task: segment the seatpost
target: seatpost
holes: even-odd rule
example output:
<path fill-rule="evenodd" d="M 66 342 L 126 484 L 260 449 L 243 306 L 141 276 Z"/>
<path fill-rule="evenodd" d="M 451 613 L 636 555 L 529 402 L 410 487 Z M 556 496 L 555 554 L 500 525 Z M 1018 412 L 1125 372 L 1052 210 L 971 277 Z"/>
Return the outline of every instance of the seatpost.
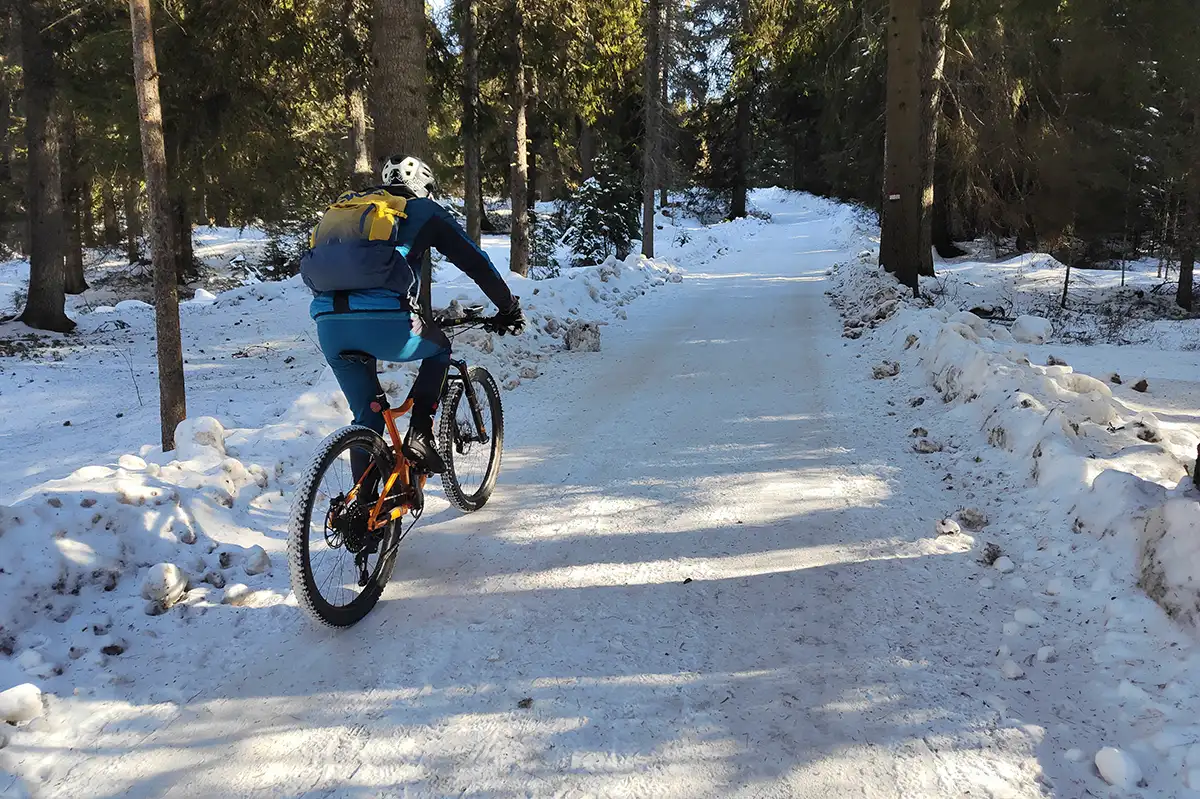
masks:
<path fill-rule="evenodd" d="M 376 413 L 381 413 L 387 410 L 390 410 L 390 405 L 385 392 L 381 388 L 372 402 L 370 406 L 372 411 Z"/>

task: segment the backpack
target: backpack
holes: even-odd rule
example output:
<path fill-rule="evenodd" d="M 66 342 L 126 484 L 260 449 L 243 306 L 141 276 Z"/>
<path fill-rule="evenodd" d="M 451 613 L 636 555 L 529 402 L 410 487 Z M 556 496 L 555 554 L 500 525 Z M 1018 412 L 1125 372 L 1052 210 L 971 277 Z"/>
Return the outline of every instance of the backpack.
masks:
<path fill-rule="evenodd" d="M 310 235 L 309 249 L 301 259 L 300 272 L 304 283 L 315 293 L 335 291 L 357 291 L 383 288 L 405 295 L 413 291 L 415 276 L 402 255 L 397 252 L 397 229 L 400 221 L 407 218 L 405 197 L 391 193 L 384 188 L 375 188 L 360 192 L 346 192 L 327 208 Z"/>
<path fill-rule="evenodd" d="M 392 242 L 396 223 L 399 219 L 406 218 L 406 198 L 381 190 L 369 190 L 365 192 L 348 192 L 340 196 L 337 201 L 329 206 L 310 236 L 310 248 L 335 242 L 366 241 L 383 241 Z"/>

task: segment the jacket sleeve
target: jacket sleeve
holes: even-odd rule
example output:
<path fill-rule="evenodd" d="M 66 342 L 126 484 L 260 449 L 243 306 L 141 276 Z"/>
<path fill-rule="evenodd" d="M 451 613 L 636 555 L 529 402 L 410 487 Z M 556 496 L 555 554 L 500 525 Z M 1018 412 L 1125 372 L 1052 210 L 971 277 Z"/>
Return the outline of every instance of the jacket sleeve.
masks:
<path fill-rule="evenodd" d="M 503 311 L 508 310 L 516 303 L 516 299 L 490 259 L 470 238 L 462 227 L 453 218 L 445 208 L 437 205 L 427 225 L 430 244 L 465 274 L 475 281 L 497 308 Z"/>

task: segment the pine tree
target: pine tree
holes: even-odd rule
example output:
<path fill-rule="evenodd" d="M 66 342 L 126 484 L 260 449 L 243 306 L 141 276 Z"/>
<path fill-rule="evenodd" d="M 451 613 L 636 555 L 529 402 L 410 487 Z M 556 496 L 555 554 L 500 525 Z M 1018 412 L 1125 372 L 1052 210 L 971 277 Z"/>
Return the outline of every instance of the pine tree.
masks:
<path fill-rule="evenodd" d="M 125 227 L 125 244 L 127 261 L 131 264 L 138 263 L 142 257 L 141 245 L 140 241 L 143 233 L 142 219 L 139 204 L 139 197 L 140 185 L 131 177 L 127 179 L 122 193 Z"/>
<path fill-rule="evenodd" d="M 17 3 L 16 10 L 19 25 L 23 68 L 27 155 L 27 188 L 30 240 L 30 277 L 27 302 L 19 319 L 31 327 L 60 332 L 72 331 L 76 324 L 65 314 L 65 292 L 66 284 L 61 171 L 60 166 L 60 132 L 56 82 L 57 71 L 51 42 L 47 38 L 46 30 L 52 20 L 51 5 L 44 0 Z"/>
<path fill-rule="evenodd" d="M 880 255 L 880 263 L 917 294 L 919 274 L 933 274 L 931 221 L 933 201 L 933 174 L 936 145 L 936 114 L 944 51 L 946 13 L 949 0 L 891 0 L 888 29 L 888 88 L 886 157 Z"/>
<path fill-rule="evenodd" d="M 528 88 L 525 60 L 524 25 L 524 0 L 511 0 L 513 42 L 512 47 L 512 89 L 511 98 L 514 136 L 510 188 L 511 207 L 510 270 L 524 277 L 528 274 L 529 261 L 528 168 L 527 152 L 528 146 L 527 122 Z"/>
<path fill-rule="evenodd" d="M 460 6 L 459 12 L 463 53 L 462 122 L 462 136 L 464 155 L 464 201 L 468 236 L 478 245 L 481 240 L 483 210 L 479 118 L 479 55 L 477 35 L 478 21 L 477 0 L 459 0 Z"/>
<path fill-rule="evenodd" d="M 129 0 L 133 44 L 134 74 L 137 89 L 142 148 L 150 213 L 150 234 L 154 273 L 156 333 L 159 380 L 161 439 L 163 452 L 175 449 L 175 429 L 186 416 L 185 386 L 182 354 L 175 255 L 171 245 L 172 225 L 176 222 L 171 209 L 157 63 L 149 0 Z"/>
<path fill-rule="evenodd" d="M 374 11 L 374 70 L 371 82 L 371 97 L 375 107 L 372 114 L 375 124 L 374 143 L 377 164 L 394 155 L 410 155 L 425 159 L 429 158 L 429 118 L 426 96 L 427 23 L 423 0 L 376 0 Z M 432 273 L 431 262 L 427 256 L 422 265 L 418 302 L 423 313 L 430 313 Z"/>
<path fill-rule="evenodd" d="M 740 28 L 737 37 L 737 59 L 741 64 L 735 98 L 734 147 L 732 193 L 729 217 L 734 219 L 747 216 L 748 175 L 751 156 L 751 107 L 753 83 L 749 62 L 752 58 L 751 45 L 753 38 L 750 0 L 739 0 L 739 13 L 738 20 Z"/>
<path fill-rule="evenodd" d="M 1182 308 L 1189 311 L 1193 310 L 1194 296 L 1193 280 L 1197 251 L 1197 230 L 1200 224 L 1195 211 L 1195 203 L 1191 202 L 1185 210 L 1186 219 L 1183 226 L 1181 239 L 1179 243 L 1179 277 L 1176 294 L 1176 302 Z"/>
<path fill-rule="evenodd" d="M 643 145 L 643 202 L 642 253 L 648 257 L 654 257 L 655 209 L 655 196 L 656 184 L 660 176 L 659 165 L 659 138 L 660 134 L 659 113 L 661 72 L 659 59 L 661 18 L 660 0 L 649 0 L 647 4 L 646 23 L 646 50 L 643 101 L 645 109 L 645 127 Z"/>
<path fill-rule="evenodd" d="M 355 183 L 361 185 L 369 183 L 374 175 L 368 131 L 368 122 L 366 104 L 366 75 L 368 55 L 363 45 L 369 34 L 360 10 L 361 0 L 343 0 L 342 56 L 344 64 L 344 91 L 348 122 L 347 155 L 349 172 Z"/>
<path fill-rule="evenodd" d="M 564 243 L 573 251 L 577 265 L 591 265 L 600 263 L 610 256 L 623 260 L 629 255 L 633 239 L 638 235 L 640 203 L 638 187 L 624 171 L 617 169 L 614 160 L 603 154 L 595 158 L 595 175 L 580 185 L 568 205 Z"/>
<path fill-rule="evenodd" d="M 101 241 L 106 247 L 114 247 L 119 246 L 121 239 L 121 230 L 116 199 L 112 180 L 101 179 L 100 183 L 101 203 L 101 228 L 102 232 Z"/>
<path fill-rule="evenodd" d="M 78 122 L 73 109 L 66 107 L 63 113 L 63 134 L 60 149 L 60 166 L 61 172 L 65 242 L 64 261 L 66 294 L 80 295 L 88 289 L 84 273 L 84 242 L 83 229 L 84 181 L 82 173 L 84 168 L 78 132 Z"/>
<path fill-rule="evenodd" d="M 19 237 L 16 231 L 19 220 L 17 205 L 18 192 L 13 167 L 14 163 L 15 137 L 10 135 L 17 104 L 17 86 L 16 67 L 19 60 L 18 50 L 19 28 L 15 14 L 10 14 L 5 5 L 0 2 L 0 250 L 17 245 Z"/>
<path fill-rule="evenodd" d="M 375 125 L 375 156 L 380 163 L 390 155 L 413 155 L 420 158 L 429 158 L 427 93 L 426 88 L 427 26 L 423 0 L 377 0 L 374 9 L 373 37 L 374 70 L 371 79 L 371 99 L 374 105 L 372 115 Z"/>
<path fill-rule="evenodd" d="M 678 0 L 659 0 L 663 5 L 658 52 L 660 60 L 658 71 L 661 93 L 658 115 L 658 174 L 657 178 L 660 189 L 659 207 L 666 207 L 668 203 L 668 185 L 670 178 L 667 121 L 670 104 L 669 92 L 670 74 L 673 62 L 674 22 Z"/>

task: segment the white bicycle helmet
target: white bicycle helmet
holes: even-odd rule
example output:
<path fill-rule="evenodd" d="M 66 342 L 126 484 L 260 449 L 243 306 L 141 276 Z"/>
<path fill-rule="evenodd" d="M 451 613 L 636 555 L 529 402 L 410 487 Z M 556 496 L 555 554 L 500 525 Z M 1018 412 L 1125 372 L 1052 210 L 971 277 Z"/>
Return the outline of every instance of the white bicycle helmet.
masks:
<path fill-rule="evenodd" d="M 429 165 L 416 157 L 395 155 L 388 158 L 382 166 L 381 175 L 383 184 L 391 186 L 403 185 L 409 189 L 415 197 L 422 198 L 429 197 L 435 185 L 435 178 Z"/>

